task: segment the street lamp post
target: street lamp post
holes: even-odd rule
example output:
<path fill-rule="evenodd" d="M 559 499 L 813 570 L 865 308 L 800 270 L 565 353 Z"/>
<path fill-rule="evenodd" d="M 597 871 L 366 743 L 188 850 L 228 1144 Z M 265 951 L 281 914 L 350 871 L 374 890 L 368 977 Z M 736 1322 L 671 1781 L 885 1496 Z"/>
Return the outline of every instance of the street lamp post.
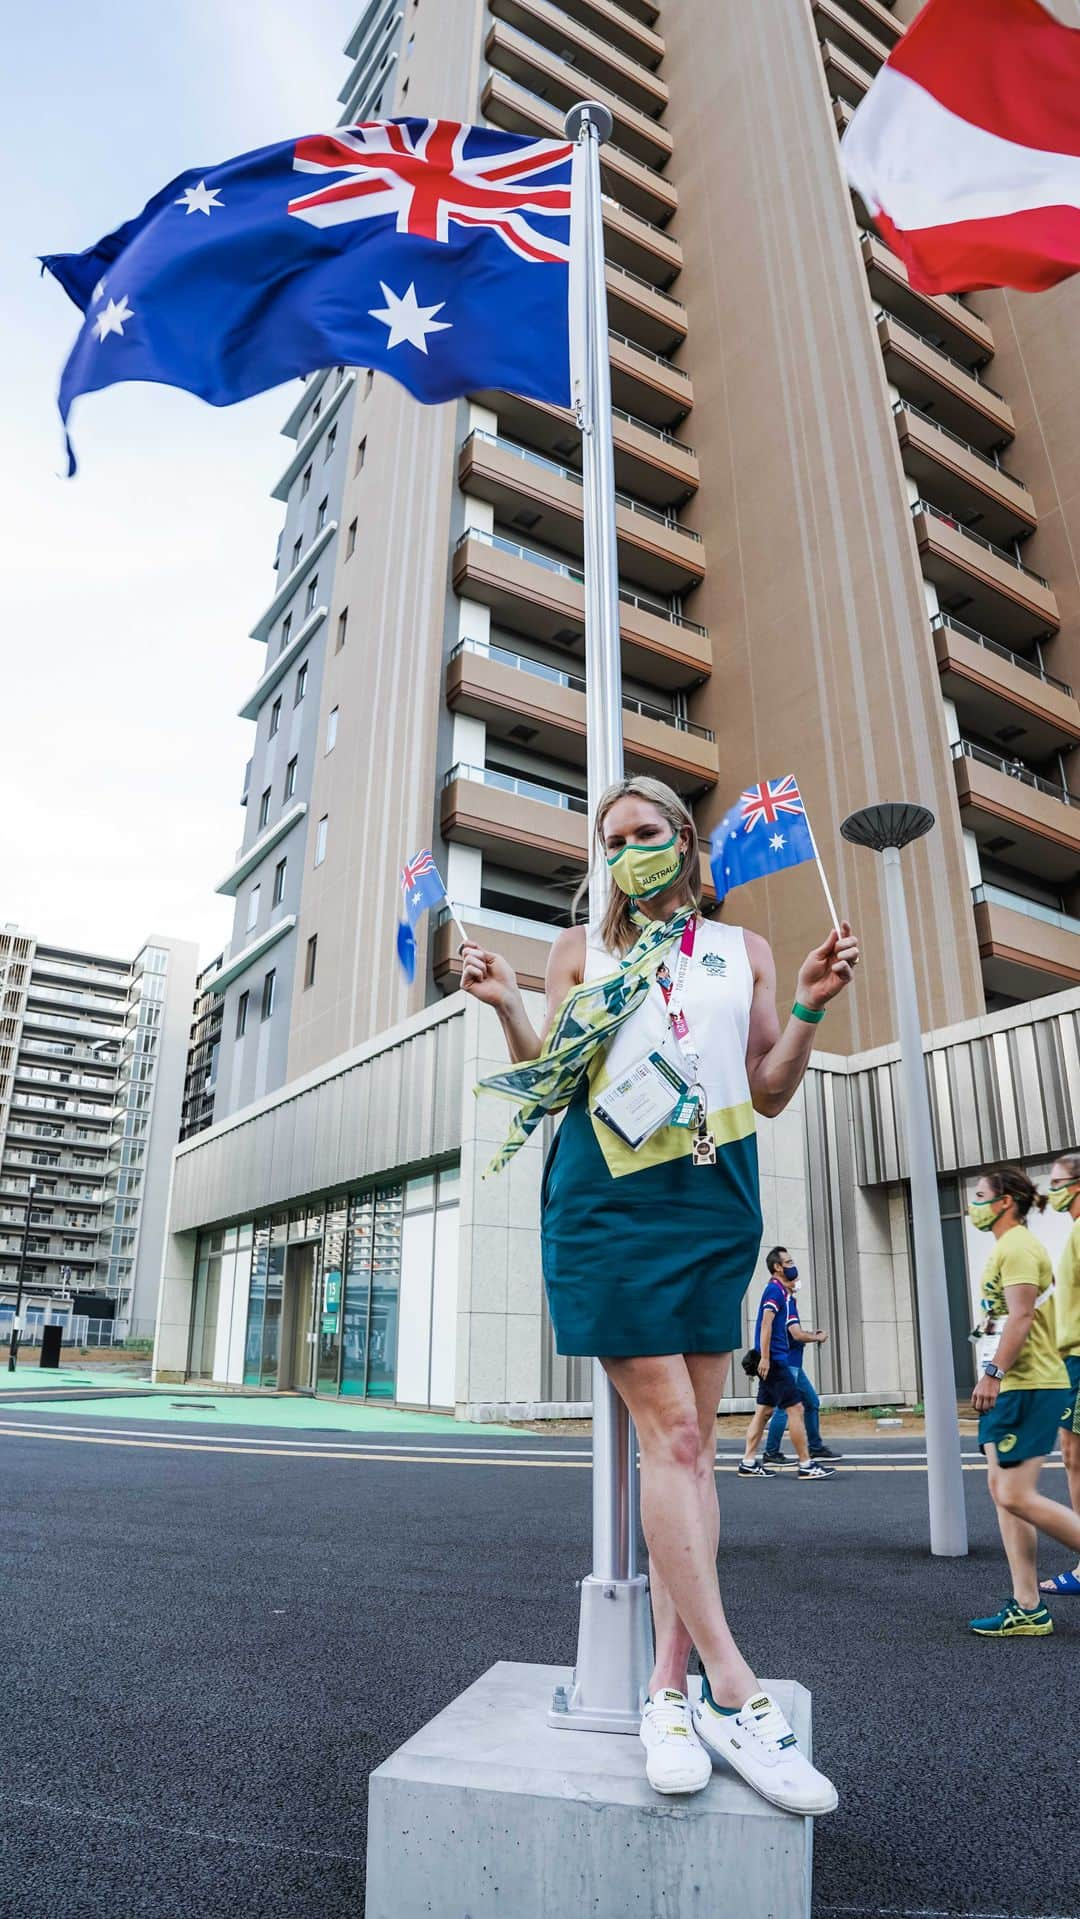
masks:
<path fill-rule="evenodd" d="M 24 1272 L 36 1180 L 35 1176 L 30 1175 L 28 1181 L 28 1191 L 22 1240 L 17 1271 L 16 1298 L 9 1350 L 8 1367 L 9 1372 L 16 1372 L 21 1320 L 21 1309 L 23 1292 Z"/>
<path fill-rule="evenodd" d="M 902 848 L 932 830 L 935 815 L 924 807 L 903 803 L 880 803 L 853 813 L 841 825 L 842 836 L 883 856 L 891 965 L 900 1044 L 900 1074 L 911 1199 L 928 1470 L 930 1550 L 936 1556 L 964 1556 L 968 1551 L 960 1442 L 931 1110 L 926 1081 L 913 959 L 900 854 Z"/>

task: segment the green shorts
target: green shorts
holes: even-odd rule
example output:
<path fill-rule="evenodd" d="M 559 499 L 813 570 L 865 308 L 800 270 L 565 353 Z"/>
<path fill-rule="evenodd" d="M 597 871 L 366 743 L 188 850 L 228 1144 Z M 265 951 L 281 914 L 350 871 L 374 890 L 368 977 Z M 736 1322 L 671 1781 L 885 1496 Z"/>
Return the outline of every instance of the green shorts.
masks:
<path fill-rule="evenodd" d="M 1070 1378 L 1070 1394 L 1061 1418 L 1061 1424 L 1067 1431 L 1080 1433 L 1080 1355 L 1067 1355 L 1064 1360 Z"/>
<path fill-rule="evenodd" d="M 1000 1392 L 993 1408 L 980 1416 L 978 1435 L 981 1449 L 989 1442 L 996 1447 L 999 1466 L 1006 1467 L 1049 1455 L 1055 1448 L 1069 1395 L 1068 1387 L 1017 1389 Z"/>

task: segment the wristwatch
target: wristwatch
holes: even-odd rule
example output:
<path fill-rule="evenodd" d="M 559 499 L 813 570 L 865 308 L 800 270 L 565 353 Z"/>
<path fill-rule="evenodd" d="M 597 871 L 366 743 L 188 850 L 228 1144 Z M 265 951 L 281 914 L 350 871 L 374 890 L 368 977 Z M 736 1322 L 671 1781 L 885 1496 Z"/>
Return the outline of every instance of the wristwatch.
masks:
<path fill-rule="evenodd" d="M 1001 1382 L 1005 1377 L 1005 1372 L 1001 1369 L 991 1360 L 985 1360 L 982 1365 L 982 1371 L 985 1375 Z"/>

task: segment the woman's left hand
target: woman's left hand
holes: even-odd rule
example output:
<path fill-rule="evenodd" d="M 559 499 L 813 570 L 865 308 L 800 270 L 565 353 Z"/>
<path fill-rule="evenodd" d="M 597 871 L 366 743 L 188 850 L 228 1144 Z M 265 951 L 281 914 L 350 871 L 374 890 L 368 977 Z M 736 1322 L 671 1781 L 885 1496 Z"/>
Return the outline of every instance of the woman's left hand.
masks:
<path fill-rule="evenodd" d="M 858 941 L 846 919 L 841 924 L 839 932 L 832 930 L 821 946 L 808 954 L 799 972 L 796 996 L 800 1003 L 815 1011 L 824 1007 L 850 984 L 860 957 Z"/>

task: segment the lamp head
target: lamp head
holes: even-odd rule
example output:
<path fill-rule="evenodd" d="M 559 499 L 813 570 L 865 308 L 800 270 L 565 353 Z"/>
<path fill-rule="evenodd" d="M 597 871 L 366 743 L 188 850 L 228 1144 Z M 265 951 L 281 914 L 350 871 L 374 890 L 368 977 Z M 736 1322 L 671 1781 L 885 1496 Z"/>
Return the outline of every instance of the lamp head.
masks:
<path fill-rule="evenodd" d="M 935 824 L 935 815 L 928 809 L 915 803 L 897 802 L 883 802 L 866 807 L 851 814 L 841 824 L 841 835 L 850 842 L 880 852 L 891 847 L 901 848 L 928 833 Z"/>

